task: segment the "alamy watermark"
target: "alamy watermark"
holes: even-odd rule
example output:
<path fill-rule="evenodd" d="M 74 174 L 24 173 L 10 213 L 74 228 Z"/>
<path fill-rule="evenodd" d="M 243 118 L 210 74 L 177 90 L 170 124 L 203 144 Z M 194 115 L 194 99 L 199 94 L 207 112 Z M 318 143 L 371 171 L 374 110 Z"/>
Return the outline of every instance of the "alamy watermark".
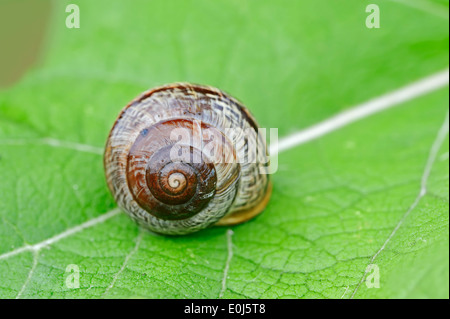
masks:
<path fill-rule="evenodd" d="M 380 273 L 378 265 L 374 264 L 369 264 L 366 269 L 366 273 L 367 275 L 365 279 L 365 283 L 367 288 L 380 288 Z"/>
<path fill-rule="evenodd" d="M 372 28 L 376 28 L 376 29 L 380 28 L 380 9 L 378 5 L 374 4 L 370 4 L 366 6 L 366 13 L 370 13 L 369 14 L 366 19 L 365 23 L 367 28 L 372 29 Z"/>
<path fill-rule="evenodd" d="M 170 141 L 166 141 L 170 147 L 169 157 L 172 162 L 197 163 L 230 164 L 236 163 L 243 164 L 255 164 L 258 168 L 259 174 L 272 174 L 276 172 L 278 168 L 278 160 L 276 151 L 272 154 L 268 153 L 266 140 L 270 140 L 271 149 L 276 150 L 278 144 L 278 128 L 272 128 L 269 129 L 263 128 L 256 129 L 252 127 L 244 128 L 236 127 L 219 130 L 205 124 L 199 120 L 192 120 L 192 128 L 178 126 L 170 131 Z M 141 133 L 145 138 L 153 139 L 153 136 L 145 137 L 148 130 L 144 129 Z M 195 149 L 201 152 L 192 151 L 192 149 Z"/>
<path fill-rule="evenodd" d="M 65 272 L 66 272 L 65 284 L 67 288 L 72 289 L 76 289 L 80 287 L 80 273 L 79 266 L 75 264 L 69 264 L 66 268 Z"/>
<path fill-rule="evenodd" d="M 78 5 L 74 4 L 69 4 L 68 6 L 67 4 L 65 11 L 70 14 L 67 16 L 65 21 L 66 27 L 70 29 L 75 28 L 80 28 L 80 10 Z"/>

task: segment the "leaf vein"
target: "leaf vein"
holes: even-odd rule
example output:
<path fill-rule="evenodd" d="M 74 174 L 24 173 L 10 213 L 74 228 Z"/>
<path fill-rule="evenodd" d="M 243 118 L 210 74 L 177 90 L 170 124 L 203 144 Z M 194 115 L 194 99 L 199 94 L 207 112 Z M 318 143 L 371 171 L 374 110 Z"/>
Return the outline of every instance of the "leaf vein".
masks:
<path fill-rule="evenodd" d="M 431 147 L 421 180 L 420 190 L 417 196 L 414 201 L 403 215 L 393 230 L 385 241 L 381 247 L 372 257 L 369 262 L 369 265 L 373 263 L 378 256 L 385 248 L 390 241 L 395 235 L 411 212 L 416 208 L 421 200 L 427 193 L 427 184 L 433 165 L 435 161 L 440 148 L 442 145 L 449 131 L 449 113 L 447 112 L 445 119 L 437 134 L 437 135 Z M 353 298 L 368 274 L 367 266 L 364 273 L 352 294 L 351 298 Z"/>

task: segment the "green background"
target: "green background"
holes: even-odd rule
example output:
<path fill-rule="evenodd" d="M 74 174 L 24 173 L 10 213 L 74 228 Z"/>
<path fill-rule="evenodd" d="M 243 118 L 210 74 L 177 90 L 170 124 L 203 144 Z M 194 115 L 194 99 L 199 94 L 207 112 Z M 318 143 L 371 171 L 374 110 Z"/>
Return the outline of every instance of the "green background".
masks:
<path fill-rule="evenodd" d="M 189 236 L 173 238 L 144 233 L 123 213 L 40 249 L 37 255 L 28 250 L 12 255 L 4 255 L 26 245 L 39 243 L 110 211 L 116 206 L 105 184 L 101 155 L 47 144 L 45 137 L 102 148 L 119 110 L 142 91 L 154 86 L 181 80 L 220 87 L 245 103 L 263 127 L 278 129 L 281 138 L 351 107 L 448 67 L 448 1 L 316 1 L 199 1 L 95 1 L 58 1 L 53 7 L 50 31 L 41 63 L 13 86 L 0 92 L 0 257 L 0 298 L 91 298 L 96 297 L 207 298 L 348 298 L 356 291 L 355 298 L 449 298 L 448 136 L 439 150 L 428 181 L 428 191 L 374 261 L 380 272 L 380 288 L 369 289 L 364 283 L 356 290 L 372 257 L 378 252 L 415 200 L 431 147 L 448 109 L 448 87 L 370 117 L 280 154 L 278 172 L 273 175 L 274 192 L 266 211 L 252 221 L 233 227 L 233 237 L 227 238 L 227 228 L 215 227 Z M 380 6 L 381 28 L 367 29 L 365 7 L 371 2 Z M 67 29 L 65 4 L 78 3 L 80 10 L 80 29 Z M 65 285 L 70 263 L 80 268 L 80 287 L 74 290 Z M 232 252 L 225 289 L 221 288 L 228 254 L 227 239 L 232 239 Z"/>

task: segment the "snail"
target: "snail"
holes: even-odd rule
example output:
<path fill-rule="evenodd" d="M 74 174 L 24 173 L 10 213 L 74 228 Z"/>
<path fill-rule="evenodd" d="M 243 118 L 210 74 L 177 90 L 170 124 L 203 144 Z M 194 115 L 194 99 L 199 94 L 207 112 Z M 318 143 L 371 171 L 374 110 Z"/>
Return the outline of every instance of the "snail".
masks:
<path fill-rule="evenodd" d="M 132 101 L 121 111 L 110 132 L 104 152 L 104 168 L 108 186 L 117 203 L 132 219 L 145 228 L 160 234 L 177 235 L 192 233 L 213 225 L 233 225 L 249 220 L 263 211 L 269 201 L 272 186 L 267 171 L 266 139 L 258 132 L 258 126 L 254 118 L 242 103 L 217 88 L 186 83 L 175 83 L 154 88 L 143 93 Z"/>

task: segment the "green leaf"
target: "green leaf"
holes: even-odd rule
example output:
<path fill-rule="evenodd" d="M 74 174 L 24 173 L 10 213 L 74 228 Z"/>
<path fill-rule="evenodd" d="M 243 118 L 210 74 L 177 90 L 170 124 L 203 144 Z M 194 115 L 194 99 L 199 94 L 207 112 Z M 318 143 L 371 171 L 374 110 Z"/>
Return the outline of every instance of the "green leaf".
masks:
<path fill-rule="evenodd" d="M 326 119 L 343 110 L 399 88 L 448 67 L 448 1 L 379 1 L 381 29 L 366 28 L 366 2 L 357 0 L 333 1 L 113 1 L 76 1 L 80 8 L 80 29 L 65 28 L 65 6 L 72 2 L 60 1 L 54 7 L 48 50 L 43 62 L 16 85 L 0 93 L 0 298 L 135 298 L 449 298 L 449 234 L 448 123 L 444 123 L 448 105 L 448 88 L 444 88 L 356 122 L 279 154 L 279 170 L 273 177 L 274 192 L 265 212 L 251 221 L 231 228 L 216 227 L 183 237 L 164 237 L 142 231 L 115 206 L 105 184 L 101 153 L 112 123 L 122 107 L 146 88 L 179 80 L 216 86 L 244 101 L 263 127 L 278 127 L 280 138 Z M 80 285 L 77 289 L 66 284 L 73 274 L 70 264 L 80 268 Z M 374 272 L 371 263 L 379 270 L 380 288 L 369 288 Z M 425 184 L 427 194 L 419 194 Z"/>

